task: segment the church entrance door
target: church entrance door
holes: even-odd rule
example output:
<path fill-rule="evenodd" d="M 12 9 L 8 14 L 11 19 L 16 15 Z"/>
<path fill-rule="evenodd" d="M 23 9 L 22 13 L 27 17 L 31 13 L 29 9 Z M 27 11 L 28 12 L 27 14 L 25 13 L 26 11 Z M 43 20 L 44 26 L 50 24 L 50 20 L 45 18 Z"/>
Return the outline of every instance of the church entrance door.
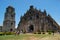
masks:
<path fill-rule="evenodd" d="M 29 26 L 29 30 L 28 30 L 30 33 L 34 31 L 34 27 L 35 26 L 31 25 Z"/>

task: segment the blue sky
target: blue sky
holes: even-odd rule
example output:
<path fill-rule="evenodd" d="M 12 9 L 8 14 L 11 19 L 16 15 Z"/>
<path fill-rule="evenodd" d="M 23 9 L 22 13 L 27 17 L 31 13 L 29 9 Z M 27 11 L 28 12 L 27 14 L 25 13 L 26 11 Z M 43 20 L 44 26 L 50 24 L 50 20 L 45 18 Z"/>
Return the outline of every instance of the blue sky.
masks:
<path fill-rule="evenodd" d="M 29 8 L 30 5 L 33 5 L 35 9 L 36 7 L 38 10 L 42 10 L 42 12 L 45 8 L 47 12 L 47 13 L 51 15 L 54 20 L 60 25 L 60 0 L 0 0 L 0 26 L 3 25 L 4 17 L 5 11 L 6 13 L 6 8 L 10 5 L 15 8 L 16 18 L 16 28 L 19 22 L 20 18 L 20 17 L 24 15 L 25 12 L 26 14 L 26 12 Z"/>

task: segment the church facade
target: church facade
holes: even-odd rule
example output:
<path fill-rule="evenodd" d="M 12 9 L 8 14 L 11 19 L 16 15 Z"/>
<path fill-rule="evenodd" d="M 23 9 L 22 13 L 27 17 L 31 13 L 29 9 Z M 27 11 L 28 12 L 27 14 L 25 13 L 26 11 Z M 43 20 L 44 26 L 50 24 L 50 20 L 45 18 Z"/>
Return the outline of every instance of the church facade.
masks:
<path fill-rule="evenodd" d="M 17 31 L 18 30 L 20 32 L 26 33 L 30 33 L 43 32 L 47 32 L 49 30 L 56 32 L 59 30 L 59 26 L 56 22 L 48 13 L 48 16 L 46 10 L 43 11 L 43 12 L 40 10 L 38 10 L 32 6 L 30 6 L 30 9 L 23 15 L 25 16 L 21 16 L 20 21 L 18 25 Z"/>
<path fill-rule="evenodd" d="M 2 31 L 5 32 L 15 31 L 15 9 L 13 7 L 9 6 L 6 8 L 6 12 L 5 12 L 3 24 Z"/>

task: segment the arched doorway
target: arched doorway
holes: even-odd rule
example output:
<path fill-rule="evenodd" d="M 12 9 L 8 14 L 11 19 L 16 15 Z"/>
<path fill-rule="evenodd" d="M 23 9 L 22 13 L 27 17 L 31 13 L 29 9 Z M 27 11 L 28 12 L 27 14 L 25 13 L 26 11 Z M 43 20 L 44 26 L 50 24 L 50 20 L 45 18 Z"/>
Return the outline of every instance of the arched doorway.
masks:
<path fill-rule="evenodd" d="M 14 30 L 11 28 L 10 31 L 11 32 Z"/>
<path fill-rule="evenodd" d="M 34 31 L 34 26 L 32 25 L 30 25 L 28 31 L 30 33 Z"/>

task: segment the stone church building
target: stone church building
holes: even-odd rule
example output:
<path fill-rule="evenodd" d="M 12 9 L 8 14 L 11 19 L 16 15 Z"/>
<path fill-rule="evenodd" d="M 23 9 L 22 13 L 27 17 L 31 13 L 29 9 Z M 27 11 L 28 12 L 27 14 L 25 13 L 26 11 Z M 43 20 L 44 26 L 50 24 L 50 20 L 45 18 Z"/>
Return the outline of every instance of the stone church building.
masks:
<path fill-rule="evenodd" d="M 32 6 L 31 5 L 28 11 L 27 9 L 27 12 L 23 15 L 25 16 L 21 16 L 17 29 L 17 31 L 24 33 L 31 33 L 42 32 L 46 32 L 50 30 L 56 32 L 58 32 L 60 29 L 59 25 L 58 25 L 54 19 L 48 14 L 48 16 L 46 10 L 43 11 L 43 12 L 40 10 L 38 10 Z M 8 6 L 6 9 L 6 11 L 4 16 L 3 27 L 0 27 L 0 31 L 5 32 L 14 32 L 15 30 L 15 8 L 11 7 L 13 6 Z"/>
<path fill-rule="evenodd" d="M 58 32 L 59 28 L 59 26 L 56 22 L 48 13 L 48 16 L 46 10 L 43 11 L 43 12 L 40 10 L 38 10 L 32 6 L 31 5 L 28 11 L 27 9 L 27 12 L 23 15 L 25 16 L 21 16 L 20 21 L 18 25 L 18 28 L 17 29 L 19 32 L 30 33 L 43 32 L 47 32 L 49 30 L 56 32 Z"/>
<path fill-rule="evenodd" d="M 15 9 L 13 7 L 9 6 L 6 8 L 6 12 L 5 12 L 3 24 L 2 31 L 5 32 L 15 31 Z"/>

